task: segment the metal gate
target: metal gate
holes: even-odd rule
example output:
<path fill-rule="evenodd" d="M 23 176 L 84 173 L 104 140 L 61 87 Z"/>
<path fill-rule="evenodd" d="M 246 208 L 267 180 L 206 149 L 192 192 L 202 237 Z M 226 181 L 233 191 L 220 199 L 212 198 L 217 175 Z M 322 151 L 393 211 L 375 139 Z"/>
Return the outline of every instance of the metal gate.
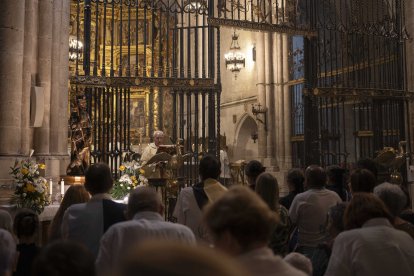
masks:
<path fill-rule="evenodd" d="M 72 122 L 80 121 L 81 100 L 87 101 L 84 110 L 88 112 L 90 130 L 83 133 L 89 133 L 91 162 L 106 162 L 117 169 L 125 153 L 133 153 L 132 140 L 137 135 L 141 136 L 138 143 L 142 142 L 142 137 L 150 137 L 154 130 L 161 129 L 174 141 L 184 139 L 185 151 L 192 151 L 196 157 L 202 152 L 216 153 L 218 145 L 216 137 L 220 130 L 219 120 L 220 114 L 215 107 L 220 101 L 220 73 L 216 66 L 220 61 L 218 50 L 220 35 L 218 28 L 207 25 L 207 20 L 210 9 L 206 6 L 194 6 L 189 3 L 184 5 L 183 1 L 141 1 L 119 0 L 72 0 L 71 34 L 75 43 L 72 66 L 73 75 L 70 80 L 72 89 Z M 142 109 L 140 102 L 135 106 L 135 94 L 144 97 L 143 127 L 140 121 L 135 123 L 142 127 L 137 131 L 131 123 L 136 116 L 133 109 Z M 189 170 L 190 178 L 195 176 Z M 194 162 L 198 163 L 198 158 L 194 158 Z M 83 46 L 83 51 L 78 50 Z"/>
<path fill-rule="evenodd" d="M 406 91 L 406 80 L 404 44 L 408 37 L 404 22 L 404 0 L 381 0 L 363 1 L 345 0 L 341 1 L 329 0 L 314 1 L 317 13 L 315 25 L 317 33 L 316 37 L 302 37 L 303 43 L 299 43 L 303 52 L 301 58 L 305 68 L 302 83 L 293 85 L 291 89 L 292 115 L 292 140 L 293 166 L 301 166 L 316 163 L 324 166 L 334 164 L 346 165 L 354 162 L 362 157 L 375 157 L 376 152 L 386 147 L 398 148 L 398 143 L 406 138 L 406 122 L 407 102 L 413 95 Z M 298 44 L 292 43 L 292 56 L 291 61 L 293 68 L 297 58 L 294 54 Z M 295 80 L 295 68 L 291 77 Z"/>

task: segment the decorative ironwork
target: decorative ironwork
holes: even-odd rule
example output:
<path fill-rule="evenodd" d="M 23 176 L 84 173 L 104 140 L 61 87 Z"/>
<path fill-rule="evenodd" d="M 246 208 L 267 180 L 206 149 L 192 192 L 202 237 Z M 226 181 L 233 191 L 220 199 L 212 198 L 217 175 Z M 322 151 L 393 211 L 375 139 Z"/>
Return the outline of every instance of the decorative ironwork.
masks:
<path fill-rule="evenodd" d="M 265 23 L 246 21 L 235 20 L 222 18 L 209 18 L 208 23 L 212 26 L 218 26 L 231 27 L 239 29 L 247 30 L 264 32 L 268 32 L 285 33 L 291 35 L 300 35 L 309 37 L 313 37 L 317 35 L 316 31 L 310 29 L 297 27 L 295 28 L 289 26 L 283 25 L 273 25 Z"/>
<path fill-rule="evenodd" d="M 72 0 L 71 23 L 71 33 L 78 41 L 82 40 L 84 44 L 82 62 L 78 54 L 71 66 L 73 74 L 70 79 L 71 86 L 83 89 L 92 126 L 91 162 L 108 162 L 115 173 L 124 156 L 140 149 L 138 145 L 134 145 L 135 141 L 149 142 L 154 129 L 162 129 L 173 140 L 184 139 L 184 151 L 193 151 L 196 157 L 202 152 L 216 153 L 218 148 L 216 138 L 220 132 L 219 115 L 215 108 L 218 102 L 221 88 L 218 66 L 220 62 L 218 44 L 220 36 L 218 28 L 208 25 L 207 19 L 209 15 L 214 13 L 212 5 L 202 1 L 198 1 L 201 5 L 186 6 L 190 1 L 94 0 Z M 137 130 L 131 128 L 131 106 L 136 93 L 142 93 L 145 100 L 145 113 L 138 113 L 145 117 L 145 126 L 139 139 L 131 139 Z M 198 158 L 191 158 L 180 171 L 182 177 L 186 175 L 185 184 L 195 183 L 197 175 Z"/>
<path fill-rule="evenodd" d="M 252 104 L 252 110 L 251 108 L 252 113 L 255 117 L 256 121 L 257 121 L 263 124 L 266 132 L 267 130 L 267 111 L 268 111 L 267 107 L 260 106 L 262 105 L 260 104 Z M 260 118 L 259 115 L 263 114 L 263 119 Z"/>
<path fill-rule="evenodd" d="M 352 1 L 320 0 L 315 2 L 315 21 L 316 37 L 293 37 L 291 41 L 292 48 L 290 54 L 290 71 L 292 79 L 298 80 L 303 76 L 303 84 L 294 84 L 291 89 L 292 115 L 292 138 L 303 137 L 303 139 L 292 139 L 293 162 L 296 167 L 314 163 L 324 165 L 337 164 L 345 166 L 362 157 L 375 157 L 375 152 L 385 147 L 397 147 L 398 142 L 405 139 L 405 102 L 414 100 L 413 93 L 405 87 L 404 42 L 408 36 L 404 21 L 404 0 Z M 300 73 L 297 66 L 304 64 L 304 75 Z"/>
<path fill-rule="evenodd" d="M 175 78 L 159 78 L 131 77 L 111 77 L 89 76 L 78 76 L 76 77 L 71 77 L 70 79 L 72 84 L 83 85 L 98 87 L 116 87 L 145 88 L 153 87 L 168 88 L 177 88 L 185 90 L 202 89 L 218 89 L 218 87 L 215 83 L 214 79 L 197 79 Z"/>

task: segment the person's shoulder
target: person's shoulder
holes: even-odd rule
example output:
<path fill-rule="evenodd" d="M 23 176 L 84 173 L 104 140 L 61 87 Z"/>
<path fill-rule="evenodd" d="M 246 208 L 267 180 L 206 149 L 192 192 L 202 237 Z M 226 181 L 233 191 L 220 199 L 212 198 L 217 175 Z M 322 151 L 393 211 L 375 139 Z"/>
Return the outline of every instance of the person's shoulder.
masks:
<path fill-rule="evenodd" d="M 68 207 L 66 211 L 66 212 L 71 213 L 73 213 L 78 212 L 83 210 L 87 207 L 87 203 L 77 203 L 79 204 L 74 204 Z"/>

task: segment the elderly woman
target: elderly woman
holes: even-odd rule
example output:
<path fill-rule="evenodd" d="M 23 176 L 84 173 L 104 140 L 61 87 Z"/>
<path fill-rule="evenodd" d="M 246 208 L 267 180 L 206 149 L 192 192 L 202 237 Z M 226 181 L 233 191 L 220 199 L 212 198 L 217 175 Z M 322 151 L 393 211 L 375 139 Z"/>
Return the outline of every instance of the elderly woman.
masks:
<path fill-rule="evenodd" d="M 385 182 L 381 184 L 374 188 L 374 194 L 380 198 L 388 209 L 393 217 L 393 223 L 395 228 L 403 231 L 407 233 L 414 238 L 414 225 L 406 221 L 399 217 L 406 204 L 407 199 L 402 189 L 397 185 Z"/>
<path fill-rule="evenodd" d="M 344 219 L 346 231 L 339 234 L 335 240 L 332 253 L 325 276 L 351 276 L 374 275 L 378 276 L 387 275 L 414 275 L 414 240 L 407 234 L 393 228 L 392 223 L 393 219 L 382 201 L 372 194 L 368 193 L 356 193 L 346 210 Z"/>

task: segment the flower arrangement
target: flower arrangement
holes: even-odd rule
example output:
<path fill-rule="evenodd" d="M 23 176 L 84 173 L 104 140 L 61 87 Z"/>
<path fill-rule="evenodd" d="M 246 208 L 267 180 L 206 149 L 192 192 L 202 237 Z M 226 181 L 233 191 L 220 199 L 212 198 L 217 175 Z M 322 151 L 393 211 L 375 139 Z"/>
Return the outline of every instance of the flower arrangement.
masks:
<path fill-rule="evenodd" d="M 13 177 L 16 187 L 12 199 L 12 203 L 16 204 L 18 208 L 29 208 L 39 214 L 44 210 L 44 208 L 50 204 L 47 192 L 47 181 L 44 177 L 40 176 L 40 170 L 43 170 L 47 167 L 42 163 L 38 163 L 30 158 L 19 161 L 16 160 L 14 165 L 11 169 L 10 175 Z"/>
<path fill-rule="evenodd" d="M 134 160 L 134 161 L 123 163 L 119 168 L 120 174 L 120 178 L 115 181 L 112 191 L 112 197 L 115 199 L 124 199 L 130 192 L 132 190 L 136 187 L 146 185 L 148 184 L 148 179 L 144 175 L 145 171 L 141 167 L 138 162 Z"/>

